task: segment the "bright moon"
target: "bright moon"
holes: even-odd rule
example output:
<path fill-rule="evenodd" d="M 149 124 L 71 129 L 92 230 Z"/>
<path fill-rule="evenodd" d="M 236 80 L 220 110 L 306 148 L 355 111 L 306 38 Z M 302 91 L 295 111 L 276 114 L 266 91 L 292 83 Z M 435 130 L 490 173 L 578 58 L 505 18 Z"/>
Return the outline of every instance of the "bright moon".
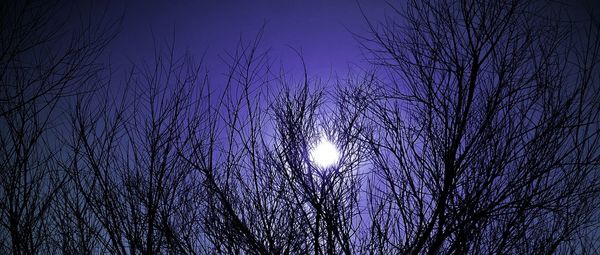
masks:
<path fill-rule="evenodd" d="M 332 143 L 327 140 L 323 139 L 316 147 L 311 150 L 310 155 L 310 159 L 320 167 L 325 168 L 329 167 L 337 163 L 339 158 L 339 154 L 337 148 Z"/>

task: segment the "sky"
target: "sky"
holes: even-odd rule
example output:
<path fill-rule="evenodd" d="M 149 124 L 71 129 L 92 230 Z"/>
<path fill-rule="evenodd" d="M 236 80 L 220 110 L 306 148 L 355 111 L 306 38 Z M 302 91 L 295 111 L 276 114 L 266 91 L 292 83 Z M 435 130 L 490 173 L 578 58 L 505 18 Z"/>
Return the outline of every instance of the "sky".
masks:
<path fill-rule="evenodd" d="M 112 2 L 107 3 L 109 14 L 115 16 L 123 14 L 123 22 L 120 34 L 110 45 L 110 58 L 113 65 L 120 67 L 143 60 L 152 61 L 155 41 L 174 42 L 177 52 L 189 51 L 197 60 L 203 58 L 213 75 L 223 73 L 225 69 L 221 57 L 228 51 L 233 51 L 240 38 L 246 40 L 253 39 L 264 24 L 264 31 L 262 46 L 269 51 L 273 62 L 293 74 L 300 74 L 302 70 L 299 58 L 294 50 L 301 50 L 310 74 L 317 76 L 329 76 L 333 74 L 347 72 L 349 67 L 363 64 L 361 50 L 353 33 L 364 35 L 367 29 L 361 8 L 367 17 L 376 19 L 384 15 L 387 4 L 382 0 L 263 0 L 247 1 L 235 0 L 205 1 L 183 0 L 167 1 L 151 0 L 147 1 L 133 0 L 122 3 Z"/>
<path fill-rule="evenodd" d="M 114 19 L 122 15 L 123 19 L 119 35 L 112 41 L 107 52 L 112 67 L 118 70 L 126 70 L 133 64 L 138 64 L 143 61 L 152 62 L 154 55 L 154 46 L 173 42 L 176 50 L 180 55 L 187 51 L 198 60 L 202 59 L 211 78 L 223 77 L 227 67 L 221 58 L 233 50 L 240 39 L 249 40 L 253 39 L 264 24 L 264 33 L 262 43 L 263 49 L 268 49 L 275 68 L 281 68 L 294 77 L 302 74 L 301 62 L 295 51 L 300 49 L 311 77 L 331 78 L 337 74 L 343 76 L 352 68 L 365 68 L 367 63 L 355 35 L 366 35 L 368 30 L 366 24 L 365 17 L 373 21 L 380 21 L 391 11 L 386 0 L 170 0 L 124 0 L 84 1 L 72 0 L 81 3 L 80 8 L 94 10 L 99 13 L 106 11 L 109 19 Z M 591 10 L 600 10 L 600 1 L 588 0 L 564 1 L 564 5 L 574 5 L 575 18 Z M 390 1 L 395 4 L 401 4 L 405 1 Z"/>

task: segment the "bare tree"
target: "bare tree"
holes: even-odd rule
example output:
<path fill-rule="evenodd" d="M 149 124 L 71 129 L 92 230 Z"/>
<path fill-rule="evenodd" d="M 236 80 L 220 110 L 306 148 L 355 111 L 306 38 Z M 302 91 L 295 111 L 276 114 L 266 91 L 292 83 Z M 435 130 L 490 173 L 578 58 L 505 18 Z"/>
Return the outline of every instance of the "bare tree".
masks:
<path fill-rule="evenodd" d="M 268 52 L 261 47 L 262 29 L 253 41 L 243 41 L 224 59 L 230 68 L 223 86 L 212 86 L 206 71 L 187 54 L 177 58 L 174 47 L 156 48 L 154 62 L 134 66 L 123 83 L 116 84 L 96 61 L 114 34 L 113 23 L 96 31 L 91 24 L 67 39 L 61 35 L 69 28 L 53 21 L 59 5 L 33 2 L 1 4 L 0 30 L 0 253 L 27 254 L 50 253 L 79 254 L 356 254 L 506 254 L 595 253 L 597 232 L 600 153 L 600 87 L 597 67 L 600 51 L 600 25 L 592 24 L 580 33 L 571 32 L 581 24 L 563 22 L 554 3 L 523 1 L 489 1 L 409 0 L 405 6 L 389 6 L 398 16 L 370 26 L 373 36 L 363 41 L 381 70 L 325 83 L 309 75 L 306 65 L 302 78 L 294 79 L 274 72 Z M 339 149 L 339 159 L 331 165 L 321 166 L 311 158 L 312 150 L 325 138 Z"/>
<path fill-rule="evenodd" d="M 209 128 L 203 128 L 205 135 L 199 137 L 193 150 L 181 154 L 204 176 L 207 204 L 205 223 L 207 235 L 216 253 L 235 254 L 239 253 L 256 254 L 331 254 L 338 253 L 351 254 L 358 250 L 359 208 L 358 203 L 360 187 L 359 167 L 363 154 L 358 144 L 363 121 L 360 117 L 364 109 L 343 102 L 345 94 L 341 92 L 339 98 L 329 103 L 323 89 L 317 89 L 319 81 L 309 79 L 306 70 L 303 80 L 298 83 L 291 81 L 282 75 L 273 75 L 267 53 L 260 50 L 260 34 L 250 43 L 241 43 L 236 51 L 230 55 L 230 72 L 228 78 L 227 88 L 211 116 Z M 310 160 L 309 153 L 323 137 L 331 140 L 341 151 L 340 159 L 334 166 L 321 167 Z M 323 105 L 334 105 L 326 110 Z"/>
<path fill-rule="evenodd" d="M 0 253 L 31 254 L 46 252 L 54 245 L 52 237 L 55 232 L 55 225 L 51 223 L 51 208 L 65 183 L 65 175 L 60 171 L 61 165 L 59 159 L 62 153 L 56 133 L 61 127 L 61 108 L 68 97 L 82 91 L 89 79 L 97 74 L 101 67 L 96 62 L 106 44 L 114 37 L 116 28 L 109 24 L 90 22 L 82 29 L 64 26 L 68 18 L 60 19 L 55 16 L 62 4 L 57 1 L 11 1 L 0 4 L 0 162 L 0 235 Z"/>
<path fill-rule="evenodd" d="M 397 18 L 389 18 L 379 25 L 371 23 L 372 37 L 365 42 L 375 60 L 390 75 L 369 88 L 371 129 L 365 138 L 370 144 L 374 175 L 370 191 L 371 234 L 369 245 L 373 253 L 440 254 L 462 253 L 479 254 L 546 254 L 570 251 L 568 247 L 578 231 L 590 226 L 598 208 L 599 126 L 599 94 L 597 62 L 599 57 L 598 24 L 593 24 L 582 37 L 588 41 L 572 41 L 578 34 L 557 17 L 562 17 L 553 3 L 530 1 L 436 1 L 410 1 L 404 6 L 393 6 Z"/>
<path fill-rule="evenodd" d="M 73 116 L 72 159 L 71 175 L 88 209 L 99 228 L 97 236 L 102 244 L 102 249 L 114 254 L 141 254 L 174 253 L 193 254 L 202 250 L 198 242 L 199 208 L 194 207 L 199 204 L 201 188 L 197 178 L 176 152 L 187 146 L 194 134 L 193 129 L 201 119 L 205 88 L 205 81 L 200 68 L 188 55 L 177 59 L 172 46 L 167 53 L 159 52 L 153 64 L 134 68 L 126 83 L 133 91 L 125 91 L 121 100 L 95 94 L 84 97 L 79 102 Z M 100 102 L 88 99 L 92 97 L 101 98 Z"/>

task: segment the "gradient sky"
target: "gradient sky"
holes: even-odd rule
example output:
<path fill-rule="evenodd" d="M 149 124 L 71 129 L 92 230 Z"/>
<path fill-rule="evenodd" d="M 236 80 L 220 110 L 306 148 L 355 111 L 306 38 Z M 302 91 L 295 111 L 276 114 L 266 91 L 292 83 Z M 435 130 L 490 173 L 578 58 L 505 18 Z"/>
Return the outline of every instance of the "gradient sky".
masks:
<path fill-rule="evenodd" d="M 110 50 L 111 62 L 119 67 L 142 60 L 152 61 L 154 40 L 165 42 L 174 39 L 176 48 L 181 52 L 187 50 L 199 59 L 202 55 L 212 75 L 224 72 L 223 64 L 219 57 L 227 51 L 233 51 L 240 38 L 253 39 L 262 25 L 266 23 L 262 46 L 270 49 L 271 57 L 287 71 L 293 74 L 299 74 L 302 70 L 299 59 L 292 48 L 301 49 L 311 75 L 327 76 L 334 73 L 344 74 L 350 65 L 362 64 L 362 58 L 360 48 L 352 33 L 364 34 L 366 28 L 359 4 L 367 16 L 377 19 L 385 14 L 386 2 L 382 0 L 334 0 L 330 1 L 308 0 L 269 0 L 247 1 L 237 0 L 203 1 L 183 0 L 167 1 L 151 0 L 147 1 L 136 0 L 123 3 L 109 3 L 109 11 L 111 15 L 125 14 L 121 32 L 111 45 Z"/>
<path fill-rule="evenodd" d="M 122 14 L 124 18 L 120 34 L 110 45 L 108 51 L 112 65 L 118 69 L 127 69 L 133 63 L 153 60 L 155 40 L 162 44 L 174 41 L 176 49 L 180 54 L 186 51 L 190 52 L 197 60 L 203 58 L 212 78 L 218 77 L 226 71 L 225 66 L 219 56 L 223 56 L 227 51 L 233 51 L 240 38 L 253 39 L 261 27 L 266 23 L 262 46 L 269 49 L 276 68 L 283 67 L 285 71 L 295 76 L 301 74 L 302 70 L 299 59 L 292 48 L 301 49 L 311 77 L 318 76 L 326 79 L 337 73 L 343 76 L 348 71 L 348 67 L 356 65 L 365 66 L 359 45 L 352 33 L 364 35 L 367 29 L 361 8 L 369 19 L 381 21 L 389 8 L 385 0 L 174 0 L 170 1 L 164 0 L 88 1 L 84 8 L 93 3 L 92 9 L 106 10 L 109 17 L 115 18 Z M 569 5 L 580 6 L 576 12 L 582 14 L 594 8 L 599 9 L 600 1 L 590 0 L 565 1 Z M 390 1 L 397 4 L 405 1 Z"/>

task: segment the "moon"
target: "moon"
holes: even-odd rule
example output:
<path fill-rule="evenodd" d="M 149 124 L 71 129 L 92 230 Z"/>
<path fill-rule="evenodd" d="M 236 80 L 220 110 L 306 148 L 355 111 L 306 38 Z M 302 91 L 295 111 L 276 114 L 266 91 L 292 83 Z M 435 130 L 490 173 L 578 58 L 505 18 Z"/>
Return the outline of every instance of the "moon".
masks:
<path fill-rule="evenodd" d="M 335 145 L 326 139 L 322 139 L 317 145 L 317 146 L 310 151 L 310 157 L 311 161 L 315 163 L 318 167 L 325 168 L 330 167 L 338 163 L 339 157 L 339 153 Z"/>

